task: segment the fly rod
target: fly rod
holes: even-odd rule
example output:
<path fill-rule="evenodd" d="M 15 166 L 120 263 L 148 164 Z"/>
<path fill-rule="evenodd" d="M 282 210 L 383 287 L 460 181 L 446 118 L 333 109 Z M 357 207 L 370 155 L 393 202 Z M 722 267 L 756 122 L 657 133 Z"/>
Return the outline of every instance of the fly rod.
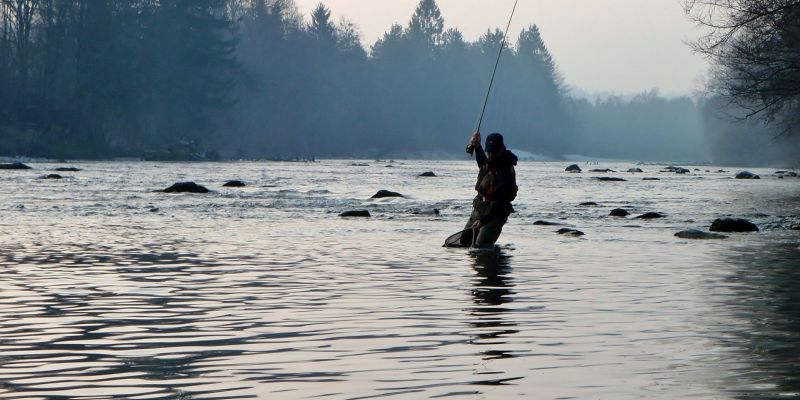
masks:
<path fill-rule="evenodd" d="M 497 57 L 493 71 L 482 107 L 475 132 L 480 132 L 480 130 L 488 101 L 496 74 L 500 59 L 505 46 L 509 29 L 519 0 L 515 0 L 514 6 L 511 13 Z M 471 156 L 474 151 L 474 146 L 470 143 L 467 147 L 466 152 Z"/>

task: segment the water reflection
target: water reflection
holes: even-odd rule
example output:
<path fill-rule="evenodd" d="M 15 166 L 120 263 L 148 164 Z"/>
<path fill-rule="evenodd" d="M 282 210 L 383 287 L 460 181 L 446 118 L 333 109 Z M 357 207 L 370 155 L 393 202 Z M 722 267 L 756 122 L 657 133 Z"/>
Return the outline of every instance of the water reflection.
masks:
<path fill-rule="evenodd" d="M 197 254 L 168 251 L 148 253 L 123 251 L 99 252 L 92 246 L 65 246 L 56 252 L 34 248 L 27 254 L 2 256 L 0 265 L 7 274 L 0 282 L 6 290 L 0 292 L 0 350 L 0 398 L 5 390 L 17 398 L 63 399 L 89 397 L 94 398 L 187 399 L 197 397 L 229 398 L 242 397 L 243 385 L 220 384 L 210 376 L 225 371 L 224 361 L 245 353 L 244 345 L 253 339 L 237 329 L 247 320 L 226 314 L 226 305 L 205 299 L 192 288 L 203 284 L 210 291 L 219 286 L 218 298 L 228 286 L 214 281 L 206 270 L 212 263 L 197 259 Z M 209 327 L 208 320 L 213 314 L 222 326 Z"/>
<path fill-rule="evenodd" d="M 789 398 L 800 398 L 800 269 L 797 262 L 800 258 L 800 248 L 795 244 L 777 244 L 773 243 L 756 249 L 742 249 L 723 259 L 734 265 L 733 274 L 725 282 L 731 289 L 721 305 L 730 321 L 721 344 L 730 350 L 730 356 L 723 361 L 729 366 L 727 375 L 721 382 L 726 390 L 736 397 L 744 399 Z"/>
<path fill-rule="evenodd" d="M 480 347 L 479 355 L 483 361 L 477 373 L 483 378 L 472 383 L 478 385 L 497 385 L 521 378 L 517 377 L 507 377 L 504 372 L 493 369 L 498 365 L 490 361 L 514 357 L 514 351 L 506 347 L 508 337 L 518 332 L 515 328 L 517 324 L 510 316 L 512 309 L 505 305 L 512 302 L 515 294 L 513 279 L 511 275 L 512 269 L 510 262 L 512 257 L 500 251 L 480 251 L 471 254 L 475 274 L 471 291 L 473 304 L 468 310 L 470 317 L 469 324 L 473 331 L 469 342 Z"/>

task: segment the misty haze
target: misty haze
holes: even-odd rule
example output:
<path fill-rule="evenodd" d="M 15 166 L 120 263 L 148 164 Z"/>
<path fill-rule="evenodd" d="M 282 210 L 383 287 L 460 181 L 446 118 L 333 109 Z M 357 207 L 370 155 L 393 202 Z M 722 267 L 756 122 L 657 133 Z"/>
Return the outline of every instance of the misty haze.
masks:
<path fill-rule="evenodd" d="M 0 299 L 0 399 L 147 399 L 584 398 L 749 399 L 800 398 L 800 269 L 800 133 L 800 0 L 563 1 L 549 0 L 321 0 L 0 0 Z M 678 46 L 708 68 L 689 86 Z M 674 81 L 631 92 L 645 78 L 674 72 Z M 691 38 L 663 35 L 688 23 L 697 28 Z M 615 42 L 612 34 L 631 27 L 636 41 Z M 377 21 L 393 20 L 376 34 Z"/>

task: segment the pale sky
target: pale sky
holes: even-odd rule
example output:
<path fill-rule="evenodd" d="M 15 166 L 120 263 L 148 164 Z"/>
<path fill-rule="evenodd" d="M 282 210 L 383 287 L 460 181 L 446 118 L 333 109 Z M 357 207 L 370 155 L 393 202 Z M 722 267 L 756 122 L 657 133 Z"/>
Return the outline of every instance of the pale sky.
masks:
<path fill-rule="evenodd" d="M 544 40 L 567 84 L 592 92 L 609 92 L 617 94 L 630 94 L 656 88 L 666 95 L 679 94 L 690 94 L 700 89 L 707 64 L 704 59 L 693 53 L 686 43 L 698 37 L 701 32 L 683 13 L 680 0 L 519 0 L 509 37 L 515 41 L 521 29 L 532 24 L 538 25 Z M 346 17 L 360 28 L 363 43 L 368 49 L 395 22 L 406 26 L 419 0 L 321 0 L 330 9 L 334 22 Z M 515 0 L 437 0 L 447 28 L 456 27 L 472 42 L 489 28 L 505 28 Z M 295 0 L 299 10 L 306 19 L 319 0 Z"/>

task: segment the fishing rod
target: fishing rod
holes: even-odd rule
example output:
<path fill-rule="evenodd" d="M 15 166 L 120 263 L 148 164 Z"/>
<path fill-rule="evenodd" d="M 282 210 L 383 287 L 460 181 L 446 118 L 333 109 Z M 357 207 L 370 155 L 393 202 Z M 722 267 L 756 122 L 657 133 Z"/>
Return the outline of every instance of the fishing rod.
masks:
<path fill-rule="evenodd" d="M 509 29 L 519 0 L 515 0 L 515 2 L 511 13 L 497 57 L 496 61 L 490 81 L 477 124 L 476 132 L 480 132 L 480 129 L 488 101 L 496 74 L 500 59 L 506 43 Z M 470 143 L 467 147 L 466 152 L 471 156 L 474 151 L 474 146 Z"/>

